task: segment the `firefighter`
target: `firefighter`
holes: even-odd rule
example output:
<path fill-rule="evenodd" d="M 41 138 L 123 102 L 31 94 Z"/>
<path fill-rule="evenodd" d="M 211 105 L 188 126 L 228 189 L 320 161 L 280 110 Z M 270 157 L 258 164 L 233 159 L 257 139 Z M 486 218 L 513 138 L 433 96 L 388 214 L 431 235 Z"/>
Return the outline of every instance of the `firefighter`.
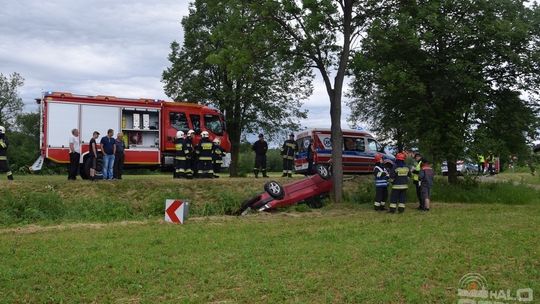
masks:
<path fill-rule="evenodd" d="M 190 179 L 193 178 L 194 173 L 193 168 L 196 163 L 195 159 L 195 155 L 193 145 L 193 134 L 196 133 L 192 130 L 188 130 L 187 136 L 184 140 L 184 154 L 186 158 L 184 171 L 185 173 L 186 178 Z"/>
<path fill-rule="evenodd" d="M 405 211 L 406 194 L 408 187 L 409 177 L 411 177 L 411 173 L 409 168 L 405 164 L 406 155 L 401 152 L 396 155 L 396 163 L 390 174 L 390 177 L 392 181 L 392 185 L 390 201 L 389 213 L 395 213 L 396 208 L 400 214 Z"/>
<path fill-rule="evenodd" d="M 281 149 L 281 154 L 283 158 L 283 173 L 282 177 L 292 177 L 294 162 L 294 157 L 296 153 L 298 150 L 298 145 L 294 139 L 294 134 L 290 134 L 289 139 L 285 141 Z"/>
<path fill-rule="evenodd" d="M 212 178 L 214 174 L 212 161 L 213 159 L 213 145 L 212 140 L 211 142 L 209 138 L 209 134 L 206 130 L 201 133 L 201 140 L 195 149 L 198 161 L 197 160 L 198 168 L 198 177 L 205 178 Z"/>
<path fill-rule="evenodd" d="M 382 154 L 377 153 L 374 159 L 375 163 L 374 171 L 375 183 L 375 198 L 374 209 L 377 211 L 381 211 L 385 210 L 385 206 L 388 195 L 388 184 L 389 174 L 386 168 L 383 163 L 383 159 Z"/>
<path fill-rule="evenodd" d="M 419 204 L 419 205 L 416 210 L 422 210 L 424 209 L 424 205 L 421 193 L 421 189 L 419 179 L 419 174 L 421 170 L 422 166 L 422 155 L 419 153 L 415 153 L 414 156 L 415 164 L 412 170 L 413 183 L 414 183 L 416 189 L 416 193 Z"/>
<path fill-rule="evenodd" d="M 225 156 L 225 152 L 221 146 L 220 145 L 220 140 L 216 137 L 213 142 L 213 154 L 212 152 L 213 158 L 213 162 L 214 178 L 219 178 L 219 175 L 216 175 L 221 172 L 221 167 L 223 163 L 223 156 Z"/>
<path fill-rule="evenodd" d="M 177 131 L 176 135 L 175 144 L 175 161 L 174 159 L 175 166 L 173 176 L 173 178 L 177 178 L 186 177 L 186 156 L 184 151 L 185 145 L 184 131 Z"/>
<path fill-rule="evenodd" d="M 485 158 L 483 154 L 479 154 L 477 155 L 478 169 L 478 175 L 484 174 L 485 166 Z"/>
<path fill-rule="evenodd" d="M 258 178 L 258 174 L 260 170 L 261 171 L 263 175 L 263 177 L 268 177 L 266 173 L 266 154 L 268 149 L 268 145 L 266 141 L 264 140 L 264 136 L 263 134 L 259 134 L 259 140 L 257 141 L 252 145 L 252 149 L 255 153 L 255 161 L 254 172 L 255 178 Z"/>
<path fill-rule="evenodd" d="M 8 181 L 9 180 L 13 180 L 13 175 L 11 171 L 10 172 L 9 163 L 7 157 L 7 150 L 9 145 L 7 137 L 5 128 L 2 126 L 0 126 L 0 172 L 6 172 Z"/>

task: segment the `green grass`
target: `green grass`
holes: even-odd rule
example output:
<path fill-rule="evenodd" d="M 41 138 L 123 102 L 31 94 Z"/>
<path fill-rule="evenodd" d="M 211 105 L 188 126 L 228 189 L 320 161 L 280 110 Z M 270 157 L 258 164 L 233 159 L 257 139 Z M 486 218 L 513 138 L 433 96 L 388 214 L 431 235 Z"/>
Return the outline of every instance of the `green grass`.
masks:
<path fill-rule="evenodd" d="M 423 303 L 455 303 L 460 278 L 470 272 L 478 272 L 486 278 L 490 289 L 515 289 L 529 287 L 536 291 L 540 290 L 540 247 L 537 236 L 540 219 L 540 206 L 435 204 L 434 210 L 428 214 L 409 210 L 401 215 L 380 214 L 370 210 L 367 205 L 298 214 L 261 215 L 244 218 L 223 217 L 188 221 L 182 226 L 153 221 L 137 224 L 111 224 L 103 226 L 71 226 L 46 229 L 33 227 L 16 230 L 0 230 L 0 300 L 7 303 L 75 303 L 79 302 L 118 303 Z"/>
<path fill-rule="evenodd" d="M 126 175 L 122 181 L 108 182 L 102 181 L 93 183 L 88 181 L 79 180 L 74 182 L 68 182 L 65 176 L 18 176 L 15 182 L 0 182 L 0 226 L 7 226 L 33 224 L 53 224 L 75 222 L 111 222 L 116 221 L 153 219 L 162 217 L 164 212 L 164 200 L 169 199 L 183 199 L 190 202 L 190 216 L 209 216 L 231 214 L 236 211 L 243 201 L 262 191 L 264 182 L 270 179 L 238 178 L 223 178 L 211 180 L 174 180 L 168 175 Z M 437 178 L 433 191 L 433 200 L 438 202 L 457 203 L 540 204 L 540 189 L 522 183 L 514 184 L 507 180 L 508 176 L 497 177 L 501 182 L 479 183 L 467 180 L 456 185 L 451 185 L 441 178 Z M 358 176 L 345 182 L 344 198 L 348 204 L 373 204 L 374 190 L 371 176 Z M 274 173 L 270 178 L 285 184 L 291 180 Z M 416 201 L 415 191 L 412 185 L 408 192 L 408 200 L 411 204 Z M 298 206 L 291 209 L 298 211 L 311 211 L 303 206 Z M 516 174 L 509 177 L 517 178 Z"/>

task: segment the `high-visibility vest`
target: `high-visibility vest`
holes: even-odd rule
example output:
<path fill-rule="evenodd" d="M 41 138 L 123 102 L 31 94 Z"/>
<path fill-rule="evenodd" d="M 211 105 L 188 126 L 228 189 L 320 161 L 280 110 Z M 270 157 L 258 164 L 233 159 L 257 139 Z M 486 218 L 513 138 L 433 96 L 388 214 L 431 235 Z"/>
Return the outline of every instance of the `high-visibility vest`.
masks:
<path fill-rule="evenodd" d="M 421 166 L 422 162 L 420 159 L 416 165 L 414 169 L 414 172 L 412 172 L 413 180 L 414 181 L 419 181 L 419 173 L 421 169 Z"/>
<path fill-rule="evenodd" d="M 483 155 L 481 154 L 479 154 L 478 157 L 478 163 L 484 163 L 485 161 L 485 159 Z"/>

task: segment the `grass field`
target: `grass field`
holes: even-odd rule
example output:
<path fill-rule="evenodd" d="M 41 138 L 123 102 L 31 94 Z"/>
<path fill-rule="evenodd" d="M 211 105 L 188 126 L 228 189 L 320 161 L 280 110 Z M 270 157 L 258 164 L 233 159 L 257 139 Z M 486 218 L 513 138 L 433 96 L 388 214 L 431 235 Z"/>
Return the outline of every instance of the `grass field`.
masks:
<path fill-rule="evenodd" d="M 412 210 L 413 204 L 401 216 L 372 212 L 369 180 L 361 177 L 346 183 L 347 203 L 304 212 L 289 211 L 243 217 L 222 216 L 225 207 L 233 208 L 239 199 L 261 190 L 262 181 L 248 178 L 205 181 L 173 181 L 167 176 L 127 176 L 125 180 L 113 183 L 66 182 L 64 177 L 19 177 L 16 183 L 0 183 L 3 194 L 0 202 L 5 222 L 0 227 L 0 303 L 162 303 L 456 303 L 460 277 L 472 272 L 479 273 L 487 279 L 489 290 L 530 288 L 540 293 L 540 243 L 537 236 L 540 223 L 539 191 L 514 175 L 497 176 L 503 183 L 464 183 L 459 186 L 450 186 L 439 180 L 433 210 L 426 214 Z M 163 199 L 170 195 L 192 195 L 196 215 L 181 226 L 162 223 Z M 478 199 L 465 204 L 450 202 L 468 196 Z M 117 197 L 109 204 L 103 197 L 117 192 Z M 31 208 L 25 198 L 33 198 L 40 202 Z M 14 218 L 13 210 L 22 211 L 23 218 Z M 76 208 L 83 208 L 84 214 L 75 213 Z"/>

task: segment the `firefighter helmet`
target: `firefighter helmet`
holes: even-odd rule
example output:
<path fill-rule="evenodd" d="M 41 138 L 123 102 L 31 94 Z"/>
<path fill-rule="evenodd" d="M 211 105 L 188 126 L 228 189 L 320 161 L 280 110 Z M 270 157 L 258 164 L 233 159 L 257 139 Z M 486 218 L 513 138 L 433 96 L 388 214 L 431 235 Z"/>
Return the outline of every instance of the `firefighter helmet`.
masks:
<path fill-rule="evenodd" d="M 374 160 L 376 163 L 381 162 L 383 158 L 382 154 L 378 153 L 377 153 L 374 158 Z"/>
<path fill-rule="evenodd" d="M 213 143 L 218 144 L 216 145 L 220 145 L 220 141 L 219 138 L 215 138 L 213 141 Z"/>
<path fill-rule="evenodd" d="M 195 132 L 194 130 L 190 129 L 187 133 L 188 136 L 192 136 Z"/>
<path fill-rule="evenodd" d="M 176 136 L 176 138 L 183 138 L 184 136 L 184 132 L 182 131 L 177 131 Z"/>
<path fill-rule="evenodd" d="M 5 132 L 5 127 L 1 126 L 0 127 L 0 134 L 4 134 Z"/>
<path fill-rule="evenodd" d="M 403 153 L 401 152 L 396 155 L 396 160 L 400 160 L 404 161 L 406 159 L 406 155 Z"/>
<path fill-rule="evenodd" d="M 201 131 L 201 137 L 204 138 L 208 138 L 209 137 L 209 133 L 207 131 L 203 131 L 202 133 Z"/>

